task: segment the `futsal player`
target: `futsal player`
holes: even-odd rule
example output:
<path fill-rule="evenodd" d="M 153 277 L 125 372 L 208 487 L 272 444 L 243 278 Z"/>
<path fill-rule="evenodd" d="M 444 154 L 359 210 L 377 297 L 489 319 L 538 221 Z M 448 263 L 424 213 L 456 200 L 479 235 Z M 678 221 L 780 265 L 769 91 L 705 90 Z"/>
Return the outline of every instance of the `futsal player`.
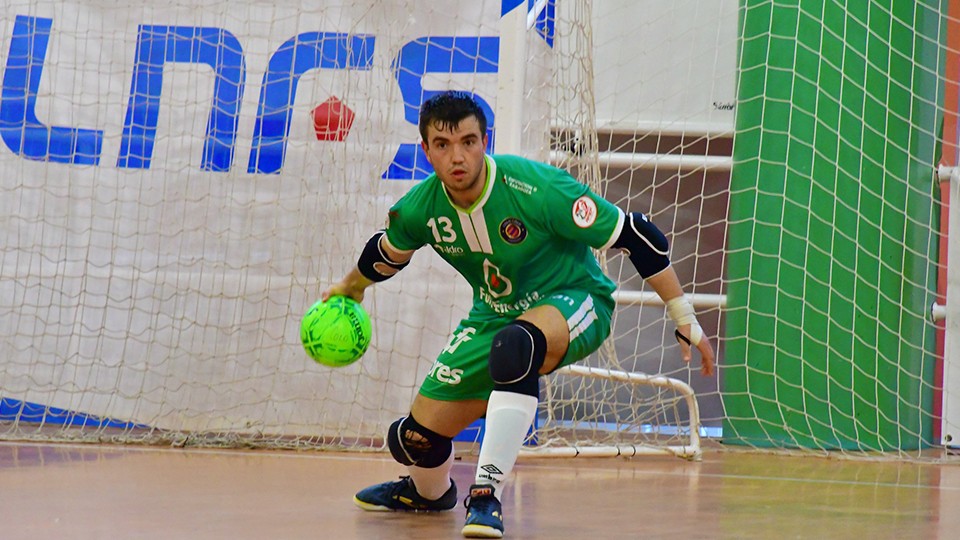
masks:
<path fill-rule="evenodd" d="M 500 496 L 537 410 L 540 376 L 582 359 L 596 350 L 610 333 L 615 284 L 602 271 L 590 248 L 623 250 L 649 286 L 664 300 L 685 360 L 691 360 L 691 345 L 699 350 L 702 375 L 713 375 L 715 354 L 669 262 L 667 237 L 643 214 L 624 212 L 560 169 L 516 156 L 486 155 L 487 123 L 483 111 L 470 94 L 446 91 L 426 101 L 421 107 L 419 121 L 422 147 L 435 172 L 410 190 L 389 209 L 387 227 L 373 234 L 362 249 L 356 267 L 323 294 L 324 299 L 339 293 L 361 301 L 367 286 L 388 279 L 406 266 L 417 249 L 429 245 L 467 280 L 473 289 L 473 307 L 455 330 L 421 386 L 408 415 L 395 421 L 387 431 L 387 444 L 393 457 L 407 468 L 409 476 L 363 489 L 356 494 L 353 502 L 367 511 L 440 511 L 452 509 L 458 502 L 457 488 L 450 476 L 454 456 L 452 438 L 483 415 L 486 424 L 474 482 L 467 491 L 467 514 L 462 533 L 465 537 L 502 538 L 504 530 Z"/>

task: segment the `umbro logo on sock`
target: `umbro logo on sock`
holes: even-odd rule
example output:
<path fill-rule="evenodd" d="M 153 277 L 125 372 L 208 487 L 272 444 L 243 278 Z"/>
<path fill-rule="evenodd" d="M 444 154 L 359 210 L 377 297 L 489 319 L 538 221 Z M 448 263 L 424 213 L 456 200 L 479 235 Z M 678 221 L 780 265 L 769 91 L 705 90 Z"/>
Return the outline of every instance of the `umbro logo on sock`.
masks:
<path fill-rule="evenodd" d="M 493 464 L 487 464 L 480 466 L 480 469 L 490 474 L 494 474 L 503 475 L 503 472 Z"/>

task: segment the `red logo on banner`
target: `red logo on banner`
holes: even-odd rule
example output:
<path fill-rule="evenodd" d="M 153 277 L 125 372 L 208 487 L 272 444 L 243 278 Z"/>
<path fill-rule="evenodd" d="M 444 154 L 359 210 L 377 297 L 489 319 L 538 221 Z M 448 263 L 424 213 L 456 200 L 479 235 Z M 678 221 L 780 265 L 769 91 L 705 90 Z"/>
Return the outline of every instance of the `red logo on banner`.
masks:
<path fill-rule="evenodd" d="M 316 135 L 318 140 L 327 141 L 343 141 L 348 135 L 356 114 L 334 95 L 313 110 L 313 118 Z"/>

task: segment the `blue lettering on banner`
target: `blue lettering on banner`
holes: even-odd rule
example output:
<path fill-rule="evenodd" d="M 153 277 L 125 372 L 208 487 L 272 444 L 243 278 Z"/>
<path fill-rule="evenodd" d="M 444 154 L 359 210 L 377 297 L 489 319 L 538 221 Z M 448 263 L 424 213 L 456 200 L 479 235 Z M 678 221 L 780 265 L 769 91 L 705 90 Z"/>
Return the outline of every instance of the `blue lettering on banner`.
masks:
<path fill-rule="evenodd" d="M 555 23 L 556 19 L 555 8 L 556 0 L 544 0 L 541 9 L 537 12 L 534 22 L 534 28 L 538 34 L 551 49 L 554 46 L 555 34 Z M 536 8 L 531 4 L 530 9 Z M 532 3 L 536 0 L 528 0 Z"/>
<path fill-rule="evenodd" d="M 122 135 L 118 167 L 133 168 L 149 168 L 153 150 L 160 105 L 160 96 L 163 80 L 163 67 L 166 62 L 181 62 L 206 64 L 213 68 L 215 75 L 213 102 L 208 119 L 200 169 L 212 171 L 227 171 L 231 167 L 236 136 L 238 116 L 244 88 L 245 66 L 241 45 L 233 35 L 221 29 L 177 26 L 145 26 L 139 28 L 130 95 Z"/>
<path fill-rule="evenodd" d="M 313 32 L 301 34 L 285 42 L 270 58 L 267 71 L 264 75 L 253 138 L 253 144 L 248 163 L 248 173 L 279 173 L 283 165 L 293 103 L 300 78 L 305 72 L 314 68 L 372 70 L 375 41 L 374 36 L 363 36 L 338 33 Z"/>
<path fill-rule="evenodd" d="M 502 17 L 526 1 L 527 1 L 529 11 L 529 4 L 535 0 L 501 0 L 501 17 Z"/>
<path fill-rule="evenodd" d="M 548 46 L 552 48 L 554 44 L 555 22 L 556 18 L 555 11 L 556 0 L 526 0 L 526 11 L 530 22 L 532 16 L 533 27 L 537 33 L 545 42 Z M 525 0 L 501 0 L 501 18 L 521 5 Z"/>
<path fill-rule="evenodd" d="M 95 130 L 43 125 L 37 117 L 35 109 L 37 96 L 53 19 L 48 19 L 18 15 L 15 22 L 0 93 L 0 138 L 13 153 L 24 158 L 43 161 L 87 165 L 97 165 L 100 157 L 103 135 L 102 130 Z"/>
<path fill-rule="evenodd" d="M 212 68 L 215 77 L 211 107 L 207 120 L 200 169 L 226 173 L 233 164 L 240 108 L 245 86 L 246 68 L 243 49 L 237 38 L 225 29 L 207 27 L 143 25 L 139 27 L 128 101 L 123 124 L 117 168 L 146 169 L 151 166 L 160 111 L 164 64 L 171 63 L 203 64 Z M 0 93 L 0 140 L 17 155 L 27 159 L 61 163 L 99 165 L 104 134 L 102 130 L 43 125 L 35 110 L 53 19 L 18 15 L 15 22 Z M 247 170 L 254 174 L 276 174 L 282 170 L 299 79 L 311 69 L 372 70 L 375 36 L 311 31 L 287 40 L 270 57 L 262 83 Z M 424 36 L 404 44 L 390 65 L 403 99 L 404 121 L 417 126 L 420 103 L 439 92 L 423 89 L 423 78 L 430 73 L 497 73 L 500 38 L 493 36 Z M 426 177 L 432 170 L 418 144 L 401 144 L 382 179 L 420 180 Z M 476 96 L 488 119 L 489 148 L 493 145 L 495 119 L 493 109 L 482 97 Z"/>
<path fill-rule="evenodd" d="M 404 45 L 391 66 L 399 86 L 404 103 L 404 116 L 406 121 L 416 126 L 419 119 L 419 104 L 441 92 L 424 90 L 422 80 L 427 73 L 496 73 L 498 69 L 499 37 L 444 37 L 428 36 L 419 38 Z M 419 144 L 402 143 L 387 171 L 383 173 L 382 178 L 393 179 L 420 180 L 427 177 L 432 170 Z M 487 102 L 478 96 L 474 96 L 487 116 L 488 126 L 488 149 L 493 147 L 495 117 L 492 109 Z"/>

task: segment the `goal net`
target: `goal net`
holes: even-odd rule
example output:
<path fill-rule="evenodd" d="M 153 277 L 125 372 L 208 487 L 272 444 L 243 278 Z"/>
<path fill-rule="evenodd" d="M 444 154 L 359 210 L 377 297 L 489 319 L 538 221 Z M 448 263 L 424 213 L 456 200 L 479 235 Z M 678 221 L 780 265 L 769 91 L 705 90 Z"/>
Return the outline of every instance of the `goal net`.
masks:
<path fill-rule="evenodd" d="M 726 357 L 734 360 L 723 375 L 724 440 L 733 444 L 914 456 L 939 443 L 939 405 L 950 388 L 941 386 L 937 342 L 941 337 L 932 307 L 943 301 L 938 292 L 948 274 L 939 248 L 942 207 L 937 170 L 941 158 L 956 162 L 945 150 L 956 145 L 956 97 L 945 99 L 945 91 L 957 83 L 945 76 L 944 67 L 956 63 L 956 50 L 947 43 L 951 24 L 944 2 L 877 1 L 846 5 L 834 2 L 765 3 L 747 1 L 743 11 L 736 142 L 731 182 L 726 279 Z M 951 140 L 940 139 L 949 121 L 954 134 Z"/>
<path fill-rule="evenodd" d="M 836 76 L 838 88 L 810 89 L 840 62 L 828 54 L 840 34 L 827 11 L 798 10 L 797 24 L 780 27 L 769 3 L 707 2 L 502 0 L 438 3 L 415 0 L 271 4 L 249 0 L 180 0 L 159 5 L 144 2 L 13 0 L 1 19 L 0 213 L 0 439 L 105 441 L 177 444 L 382 449 L 384 428 L 407 410 L 424 376 L 445 372 L 434 360 L 469 307 L 471 289 L 440 258 L 425 248 L 399 276 L 368 290 L 364 303 L 373 320 L 373 343 L 361 362 L 335 370 L 310 362 L 298 342 L 300 317 L 322 292 L 351 268 L 363 243 L 384 222 L 389 206 L 431 170 L 418 147 L 417 108 L 432 93 L 449 88 L 474 92 L 489 115 L 494 151 L 518 153 L 563 167 L 625 210 L 647 213 L 670 239 L 673 264 L 719 354 L 721 376 L 707 379 L 683 362 L 662 306 L 622 255 L 598 254 L 620 288 L 611 338 L 599 352 L 570 369 L 543 378 L 540 414 L 529 447 L 534 455 L 669 453 L 696 457 L 702 435 L 743 446 L 859 450 L 899 448 L 881 424 L 926 446 L 932 407 L 942 389 L 935 369 L 937 324 L 919 308 L 935 301 L 939 202 L 915 175 L 896 183 L 901 171 L 934 171 L 933 142 L 946 105 L 935 89 L 889 84 L 878 102 L 918 104 L 891 114 L 888 128 L 848 132 L 874 110 L 848 102 L 847 82 L 873 98 L 878 91 L 864 79 L 901 74 L 851 44 L 844 57 L 881 70 Z M 945 37 L 889 6 L 843 15 L 853 28 L 893 21 L 876 39 L 895 44 L 906 28 L 943 56 Z M 823 180 L 828 169 L 845 180 L 870 172 L 884 179 L 854 192 Z M 889 164 L 872 150 L 885 136 L 910 165 Z M 906 63 L 938 89 L 942 69 L 918 58 Z M 780 46 L 778 57 L 747 63 L 766 43 Z M 808 138 L 796 127 L 811 116 L 821 119 Z M 903 139 L 891 135 L 904 117 L 913 122 Z M 841 127 L 817 115 L 843 110 Z M 796 179 L 813 174 L 815 182 L 804 192 Z M 827 59 L 805 72 L 812 53 Z M 926 22 L 946 15 L 924 7 Z M 856 171 L 846 156 L 865 154 Z M 788 86 L 772 75 L 791 73 Z M 871 237 L 875 247 L 855 248 Z"/>
<path fill-rule="evenodd" d="M 6 11 L 0 45 L 6 63 L 0 105 L 0 198 L 4 219 L 0 276 L 0 438 L 380 449 L 385 426 L 405 412 L 438 353 L 469 306 L 470 288 L 435 255 L 424 249 L 401 275 L 370 290 L 364 303 L 373 317 L 374 343 L 361 362 L 335 371 L 310 362 L 297 342 L 300 317 L 326 287 L 350 269 L 366 237 L 383 223 L 390 204 L 430 171 L 417 146 L 416 113 L 420 102 L 439 89 L 464 89 L 482 98 L 503 149 L 565 166 L 626 209 L 649 212 L 675 237 L 692 236 L 674 250 L 677 267 L 694 292 L 718 292 L 722 230 L 710 251 L 712 277 L 697 274 L 702 197 L 706 175 L 680 179 L 680 169 L 648 163 L 601 165 L 597 157 L 678 153 L 715 135 L 729 138 L 732 126 L 733 56 L 716 64 L 717 49 L 735 48 L 733 7 L 649 6 L 640 31 L 655 33 L 637 42 L 635 2 L 611 2 L 593 13 L 588 2 L 457 2 L 453 8 L 417 1 L 306 5 L 191 0 L 160 5 L 105 2 L 12 2 Z M 545 383 L 538 439 L 544 445 L 663 444 L 689 449 L 692 391 L 636 381 L 665 373 L 688 378 L 659 307 L 624 307 L 610 345 L 581 367 L 613 371 L 600 378 L 557 375 Z M 682 20 L 694 8 L 690 32 L 675 36 L 667 27 Z M 641 286 L 614 260 L 610 270 L 632 288 Z M 709 334 L 717 334 L 716 309 L 704 317 Z M 511 60 L 518 77 L 509 88 L 503 68 Z M 595 54 L 605 55 L 605 73 L 594 76 Z M 500 15 L 514 4 L 521 17 L 510 22 Z M 671 90 L 653 82 L 659 79 L 687 81 Z M 691 78 L 707 68 L 708 85 Z M 716 212 L 722 212 L 722 195 L 713 195 Z M 682 109 L 690 98 L 698 103 L 689 114 Z M 684 135 L 687 124 L 700 126 L 694 135 Z M 509 112 L 507 91 L 520 112 Z"/>
<path fill-rule="evenodd" d="M 646 213 L 670 238 L 672 262 L 709 336 L 719 336 L 728 185 L 731 162 L 735 89 L 737 3 L 733 2 L 606 2 L 602 3 L 560 3 L 556 16 L 556 43 L 549 55 L 551 77 L 542 91 L 530 94 L 546 96 L 550 135 L 549 154 L 539 156 L 569 170 L 626 211 Z M 598 353 L 577 366 L 544 379 L 546 399 L 534 455 L 630 455 L 664 450 L 690 457 L 699 454 L 699 437 L 717 430 L 721 416 L 717 379 L 697 375 L 698 357 L 691 369 L 683 361 L 658 296 L 644 284 L 627 258 L 610 252 L 599 256 L 620 286 L 611 339 Z M 701 426 L 701 414 L 712 417 L 712 426 Z"/>

